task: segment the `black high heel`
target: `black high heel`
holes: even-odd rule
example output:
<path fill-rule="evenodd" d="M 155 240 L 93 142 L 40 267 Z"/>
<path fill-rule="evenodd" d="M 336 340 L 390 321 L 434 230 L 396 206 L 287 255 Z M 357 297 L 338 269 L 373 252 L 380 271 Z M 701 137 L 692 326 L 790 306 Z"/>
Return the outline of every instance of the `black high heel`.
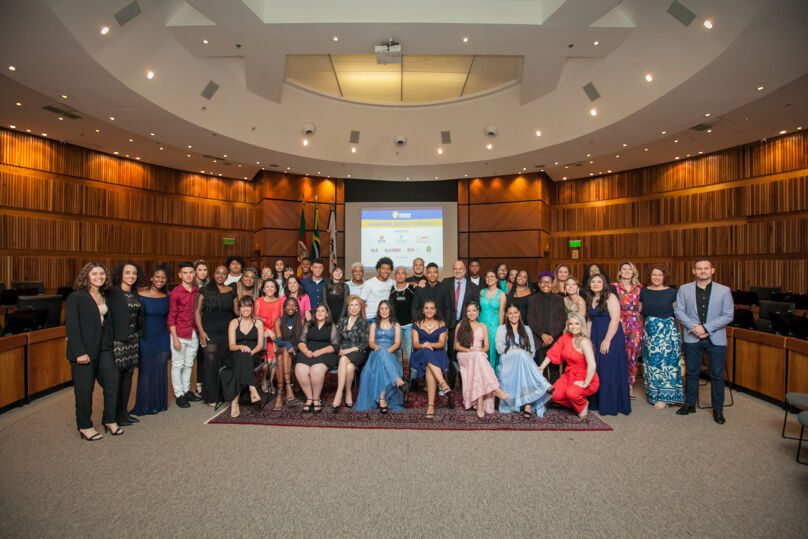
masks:
<path fill-rule="evenodd" d="M 313 400 L 313 409 L 312 410 L 313 414 L 318 414 L 322 412 L 322 405 L 321 400 Z M 314 404 L 315 403 L 321 403 L 319 404 Z"/>
<path fill-rule="evenodd" d="M 87 437 L 84 433 L 79 430 L 79 434 L 81 438 L 85 441 L 92 442 L 97 441 L 103 439 L 103 435 L 102 434 L 97 432 L 93 435 L 89 437 Z"/>
<path fill-rule="evenodd" d="M 116 436 L 121 435 L 125 432 L 123 430 L 119 425 L 118 428 L 114 431 L 113 431 L 109 428 L 107 424 L 104 424 L 104 426 L 105 432 L 109 432 L 111 435 Z"/>
<path fill-rule="evenodd" d="M 312 413 L 312 409 L 313 403 L 307 403 L 302 406 L 302 413 L 304 414 L 308 414 Z"/>

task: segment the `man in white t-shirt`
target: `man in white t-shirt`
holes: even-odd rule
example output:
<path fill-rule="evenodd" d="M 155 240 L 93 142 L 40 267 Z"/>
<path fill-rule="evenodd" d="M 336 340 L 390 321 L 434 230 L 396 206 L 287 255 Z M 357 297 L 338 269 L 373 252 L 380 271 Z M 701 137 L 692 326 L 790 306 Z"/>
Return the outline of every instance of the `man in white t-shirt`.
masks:
<path fill-rule="evenodd" d="M 224 284 L 228 286 L 239 281 L 242 276 L 242 270 L 245 264 L 244 259 L 239 256 L 229 256 L 225 264 L 227 267 L 229 272 Z"/>
<path fill-rule="evenodd" d="M 365 281 L 360 297 L 365 303 L 365 312 L 368 323 L 373 323 L 380 301 L 389 299 L 391 290 L 395 283 L 389 277 L 392 271 L 393 261 L 388 257 L 381 257 L 376 264 L 377 276 Z"/>

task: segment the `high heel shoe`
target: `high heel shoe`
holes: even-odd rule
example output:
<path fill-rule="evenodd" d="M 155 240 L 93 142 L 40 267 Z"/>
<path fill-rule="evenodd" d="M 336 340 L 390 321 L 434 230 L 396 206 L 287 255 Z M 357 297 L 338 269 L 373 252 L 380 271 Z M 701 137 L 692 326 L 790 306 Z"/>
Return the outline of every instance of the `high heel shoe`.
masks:
<path fill-rule="evenodd" d="M 313 403 L 307 402 L 302 406 L 302 413 L 304 414 L 308 414 L 312 413 L 312 409 Z"/>
<path fill-rule="evenodd" d="M 313 404 L 312 413 L 314 414 L 318 414 L 322 412 L 322 404 L 320 399 L 316 399 L 318 400 L 313 400 Z M 314 403 L 318 403 L 319 404 L 314 404 Z"/>
<path fill-rule="evenodd" d="M 121 435 L 125 432 L 123 430 L 119 425 L 115 431 L 112 431 L 107 424 L 104 424 L 104 426 L 105 432 L 109 432 L 111 435 L 116 436 Z"/>
<path fill-rule="evenodd" d="M 426 419 L 430 420 L 434 419 L 434 408 L 435 408 L 434 404 L 432 405 L 427 405 L 426 414 Z M 431 408 L 432 412 L 430 414 L 430 410 Z"/>
<path fill-rule="evenodd" d="M 450 394 L 452 390 L 448 383 L 444 382 L 441 386 L 441 391 L 443 392 L 444 396 L 449 397 Z"/>
<path fill-rule="evenodd" d="M 104 436 L 100 433 L 96 432 L 96 433 L 89 437 L 86 435 L 80 430 L 79 431 L 80 437 L 85 441 L 92 442 L 97 441 L 103 438 Z"/>

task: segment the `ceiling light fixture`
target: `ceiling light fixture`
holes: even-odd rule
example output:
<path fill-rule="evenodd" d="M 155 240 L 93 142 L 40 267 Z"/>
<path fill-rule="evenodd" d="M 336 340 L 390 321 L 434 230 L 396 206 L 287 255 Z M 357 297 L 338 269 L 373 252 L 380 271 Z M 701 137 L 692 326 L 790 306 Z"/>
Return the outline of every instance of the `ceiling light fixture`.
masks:
<path fill-rule="evenodd" d="M 614 158 L 618 158 L 621 156 L 618 154 L 614 156 L 616 157 Z"/>
<path fill-rule="evenodd" d="M 48 136 L 47 133 L 42 133 L 41 135 L 44 137 L 47 137 Z"/>
<path fill-rule="evenodd" d="M 9 126 L 11 129 L 15 129 L 16 127 L 16 125 L 13 125 L 13 124 Z"/>
<path fill-rule="evenodd" d="M 62 117 L 58 117 L 58 121 L 59 120 L 61 121 L 65 119 Z"/>
<path fill-rule="evenodd" d="M 797 129 L 798 130 L 802 130 L 803 128 L 802 126 L 798 126 Z"/>
<path fill-rule="evenodd" d="M 160 151 L 164 150 L 164 147 L 160 147 L 159 150 L 162 150 Z"/>
<path fill-rule="evenodd" d="M 437 176 L 435 176 L 434 179 L 437 180 L 440 178 Z"/>
<path fill-rule="evenodd" d="M 704 21 L 703 26 L 707 29 L 709 30 L 713 28 L 713 24 L 711 20 L 709 19 L 708 19 Z"/>
<path fill-rule="evenodd" d="M 110 32 L 110 28 L 107 26 L 102 26 L 100 29 L 100 33 L 102 36 L 106 36 Z"/>
<path fill-rule="evenodd" d="M 338 36 L 333 36 L 332 39 L 334 42 L 338 42 L 339 40 Z"/>
<path fill-rule="evenodd" d="M 663 130 L 664 131 L 661 131 L 662 136 L 663 135 L 667 134 L 667 131 Z"/>
<path fill-rule="evenodd" d="M 653 74 L 649 73 L 646 73 L 644 77 L 647 82 L 652 82 L 653 80 Z"/>
<path fill-rule="evenodd" d="M 712 129 L 708 129 L 706 132 L 707 134 L 708 132 L 708 134 L 712 132 Z"/>
<path fill-rule="evenodd" d="M 150 70 L 146 72 L 146 78 L 150 80 L 154 78 L 155 74 L 153 71 Z"/>
<path fill-rule="evenodd" d="M 210 42 L 206 39 L 203 39 L 202 42 L 205 46 L 206 45 Z"/>
<path fill-rule="evenodd" d="M 187 145 L 187 148 L 190 149 L 193 147 L 191 145 Z"/>
<path fill-rule="evenodd" d="M 62 99 L 66 99 L 69 97 L 65 94 L 61 94 L 60 98 L 61 97 Z"/>
<path fill-rule="evenodd" d="M 136 160 L 140 160 L 141 159 L 138 155 L 138 157 L 136 157 Z"/>
<path fill-rule="evenodd" d="M 304 138 L 302 142 L 303 146 L 308 146 L 309 142 L 309 140 Z"/>
<path fill-rule="evenodd" d="M 613 171 L 611 170 L 607 170 L 607 173 L 611 173 Z"/>
<path fill-rule="evenodd" d="M 542 136 L 542 134 L 541 130 L 536 130 L 535 134 L 536 134 L 537 138 L 538 137 Z"/>
<path fill-rule="evenodd" d="M 627 143 L 623 143 L 622 146 L 623 147 L 627 147 Z"/>
<path fill-rule="evenodd" d="M 528 169 L 525 167 L 523 167 L 522 171 L 526 171 Z"/>
<path fill-rule="evenodd" d="M 699 155 L 703 154 L 703 151 L 699 151 L 698 153 Z"/>
<path fill-rule="evenodd" d="M 438 148 L 437 151 L 438 154 L 441 155 L 443 154 L 443 148 Z"/>
<path fill-rule="evenodd" d="M 711 113 L 707 112 L 709 113 L 705 113 L 704 116 L 706 117 L 710 117 L 711 115 Z"/>
<path fill-rule="evenodd" d="M 8 68 L 10 71 L 16 71 L 16 67 L 12 65 L 8 66 Z"/>
<path fill-rule="evenodd" d="M 562 180 L 567 180 L 567 178 L 565 175 L 563 178 L 562 176 Z"/>
<path fill-rule="evenodd" d="M 345 175 L 349 178 L 352 176 L 349 174 Z"/>
<path fill-rule="evenodd" d="M 758 86 L 756 90 L 759 92 L 764 90 L 765 88 L 765 87 L 761 85 L 762 86 Z"/>
<path fill-rule="evenodd" d="M 681 158 L 679 156 L 675 156 L 675 160 L 679 160 Z"/>
<path fill-rule="evenodd" d="M 588 158 L 591 157 L 591 154 L 586 154 L 587 159 Z"/>
<path fill-rule="evenodd" d="M 468 37 L 463 37 L 462 40 L 463 43 L 468 43 L 469 39 Z"/>
<path fill-rule="evenodd" d="M 18 106 L 22 106 L 21 102 L 16 102 L 15 105 Z"/>
<path fill-rule="evenodd" d="M 356 147 L 351 147 L 351 151 L 352 153 L 356 153 L 357 149 L 356 151 Z"/>
<path fill-rule="evenodd" d="M 110 116 L 109 119 L 111 121 L 115 121 L 115 117 L 114 116 Z"/>
<path fill-rule="evenodd" d="M 488 150 L 492 150 L 493 146 L 494 145 L 490 143 L 486 145 L 486 147 Z"/>
<path fill-rule="evenodd" d="M 594 117 L 597 116 L 598 112 L 596 108 L 592 108 L 590 111 L 590 115 Z"/>
<path fill-rule="evenodd" d="M 117 155 L 120 153 L 117 151 L 112 152 L 115 154 L 113 155 Z"/>
<path fill-rule="evenodd" d="M 556 165 L 558 165 L 560 163 L 556 161 L 556 162 L 553 163 Z"/>
<path fill-rule="evenodd" d="M 597 46 L 599 45 L 599 41 L 594 41 L 593 44 L 593 46 Z"/>
<path fill-rule="evenodd" d="M 779 132 L 780 135 L 786 134 L 787 131 L 786 130 L 782 130 L 780 131 Z"/>
<path fill-rule="evenodd" d="M 130 141 L 128 142 L 133 142 L 133 139 L 131 138 L 127 139 Z"/>
<path fill-rule="evenodd" d="M 678 143 L 679 141 L 680 140 L 676 139 L 675 138 L 674 143 Z"/>
<path fill-rule="evenodd" d="M 155 133 L 153 132 L 148 133 L 151 135 L 149 136 L 155 136 Z"/>
<path fill-rule="evenodd" d="M 649 149 L 648 148 L 644 148 L 644 150 L 646 153 Z"/>

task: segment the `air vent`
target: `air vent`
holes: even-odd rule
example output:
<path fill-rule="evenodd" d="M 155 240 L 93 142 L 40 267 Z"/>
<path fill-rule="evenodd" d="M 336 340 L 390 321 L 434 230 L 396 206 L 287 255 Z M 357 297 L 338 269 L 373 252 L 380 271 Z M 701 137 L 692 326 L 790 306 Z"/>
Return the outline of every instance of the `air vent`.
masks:
<path fill-rule="evenodd" d="M 686 27 L 690 25 L 696 17 L 696 14 L 689 9 L 678 0 L 674 0 L 666 12 Z"/>
<path fill-rule="evenodd" d="M 129 22 L 141 13 L 141 9 L 137 1 L 135 0 L 116 12 L 114 16 L 119 25 L 122 26 Z"/>
<path fill-rule="evenodd" d="M 82 117 L 77 114 L 78 110 L 72 107 L 62 104 L 52 104 L 41 107 L 45 110 L 61 116 L 66 117 L 72 119 L 79 119 Z"/>
<path fill-rule="evenodd" d="M 221 164 L 229 165 L 230 163 L 225 161 L 225 158 L 211 155 L 207 154 L 202 154 L 202 157 L 213 160 L 221 161 L 223 163 Z"/>
<path fill-rule="evenodd" d="M 441 143 L 444 144 L 450 144 L 451 142 L 451 132 L 449 131 L 441 131 Z"/>
<path fill-rule="evenodd" d="M 210 80 L 206 86 L 201 93 L 201 96 L 209 100 L 210 100 L 219 88 L 218 84 L 211 80 Z"/>
<path fill-rule="evenodd" d="M 271 168 L 277 168 L 280 166 L 277 164 L 269 164 L 268 166 Z"/>
<path fill-rule="evenodd" d="M 601 96 L 592 82 L 590 82 L 583 86 L 583 90 L 590 100 L 590 101 L 594 101 L 600 98 Z"/>
<path fill-rule="evenodd" d="M 350 133 L 349 143 L 353 144 L 357 144 L 359 143 L 360 135 L 360 131 L 354 130 L 353 129 Z"/>

